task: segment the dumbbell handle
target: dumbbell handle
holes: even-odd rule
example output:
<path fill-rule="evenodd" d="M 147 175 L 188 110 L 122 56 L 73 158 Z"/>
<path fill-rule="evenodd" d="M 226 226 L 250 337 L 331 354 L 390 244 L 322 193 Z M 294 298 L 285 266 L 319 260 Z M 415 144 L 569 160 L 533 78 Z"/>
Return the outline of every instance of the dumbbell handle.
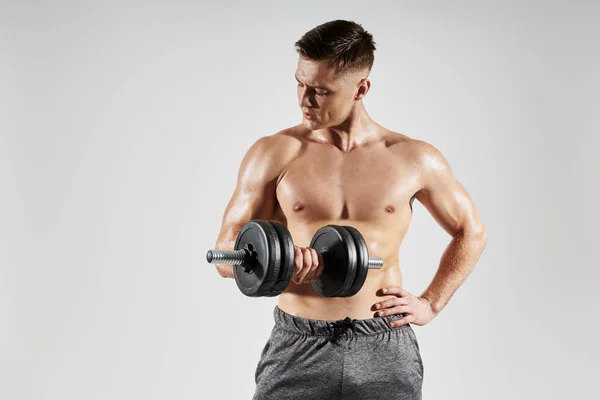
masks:
<path fill-rule="evenodd" d="M 206 255 L 207 263 L 230 265 L 240 265 L 246 262 L 251 255 L 249 251 L 241 249 L 243 250 L 226 251 L 222 250 L 209 250 Z M 383 259 L 379 257 L 368 257 L 368 268 L 373 269 L 380 269 L 383 265 Z"/>

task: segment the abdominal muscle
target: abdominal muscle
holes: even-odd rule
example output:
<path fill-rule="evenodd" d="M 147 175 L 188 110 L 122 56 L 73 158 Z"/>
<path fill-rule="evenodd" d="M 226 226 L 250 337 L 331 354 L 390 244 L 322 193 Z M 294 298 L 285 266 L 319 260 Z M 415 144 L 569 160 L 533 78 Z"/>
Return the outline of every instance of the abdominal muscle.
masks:
<path fill-rule="evenodd" d="M 381 289 L 388 287 L 402 287 L 402 276 L 399 266 L 398 252 L 399 246 L 397 236 L 392 239 L 393 243 L 382 243 L 381 237 L 377 240 L 370 240 L 373 235 L 360 224 L 351 224 L 346 221 L 328 222 L 337 225 L 353 225 L 362 233 L 367 245 L 370 256 L 382 257 L 384 261 L 383 267 L 379 269 L 369 269 L 364 285 L 356 295 L 349 297 L 325 297 L 320 295 L 312 286 L 309 281 L 299 285 L 291 281 L 286 289 L 279 297 L 278 307 L 287 313 L 299 317 L 318 320 L 339 320 L 348 317 L 355 319 L 369 319 L 375 317 L 374 304 L 387 299 L 394 298 L 394 295 L 381 295 Z M 310 229 L 295 233 L 292 228 L 290 230 L 294 238 L 294 243 L 299 246 L 308 247 L 301 239 L 297 244 L 297 236 L 305 236 L 309 243 L 307 232 L 313 231 Z M 383 254 L 374 252 L 373 249 L 387 249 Z"/>
<path fill-rule="evenodd" d="M 289 286 L 279 297 L 279 308 L 289 314 L 303 318 L 321 320 L 339 320 L 348 317 L 355 319 L 368 319 L 376 317 L 371 307 L 376 303 L 396 296 L 387 296 L 377 295 L 381 288 L 388 287 L 401 287 L 402 280 L 397 266 L 389 266 L 384 270 L 370 270 L 364 285 L 360 291 L 352 297 L 340 298 L 323 297 L 314 290 L 311 283 L 304 283 L 300 286 L 291 281 Z"/>

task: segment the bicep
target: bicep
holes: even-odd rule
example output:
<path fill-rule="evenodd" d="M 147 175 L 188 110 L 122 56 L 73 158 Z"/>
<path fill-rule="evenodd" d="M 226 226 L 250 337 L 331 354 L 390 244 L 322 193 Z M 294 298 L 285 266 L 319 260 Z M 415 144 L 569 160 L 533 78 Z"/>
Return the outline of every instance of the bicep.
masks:
<path fill-rule="evenodd" d="M 244 157 L 239 170 L 236 186 L 223 215 L 221 230 L 218 241 L 234 240 L 244 224 L 253 219 L 270 219 L 273 214 L 276 202 L 276 183 L 279 172 L 276 164 L 270 155 L 271 151 L 269 140 L 265 137 L 260 139 L 252 145 Z"/>
<path fill-rule="evenodd" d="M 476 231 L 482 228 L 481 220 L 471 197 L 463 186 L 455 177 L 450 166 L 440 152 L 431 145 L 420 145 L 425 148 L 420 157 L 420 166 L 422 187 L 415 195 L 416 199 L 425 207 L 440 226 L 452 236 L 460 232 Z"/>

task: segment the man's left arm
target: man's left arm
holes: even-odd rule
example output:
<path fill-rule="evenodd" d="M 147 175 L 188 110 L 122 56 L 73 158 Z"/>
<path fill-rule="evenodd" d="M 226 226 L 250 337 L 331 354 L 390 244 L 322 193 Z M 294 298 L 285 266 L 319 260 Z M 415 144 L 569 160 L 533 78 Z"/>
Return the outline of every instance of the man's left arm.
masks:
<path fill-rule="evenodd" d="M 385 301 L 375 305 L 375 310 L 383 310 L 377 315 L 385 315 L 398 312 L 404 313 L 405 317 L 395 322 L 395 326 L 411 323 L 423 326 L 441 312 L 455 292 L 472 271 L 487 243 L 487 233 L 471 198 L 465 189 L 455 178 L 449 165 L 441 153 L 434 146 L 422 141 L 415 141 L 419 169 L 421 173 L 421 188 L 415 195 L 442 228 L 452 236 L 451 241 L 442 255 L 438 269 L 431 283 L 419 297 L 414 296 L 401 288 L 383 288 L 382 295 L 397 295 L 395 299 Z"/>

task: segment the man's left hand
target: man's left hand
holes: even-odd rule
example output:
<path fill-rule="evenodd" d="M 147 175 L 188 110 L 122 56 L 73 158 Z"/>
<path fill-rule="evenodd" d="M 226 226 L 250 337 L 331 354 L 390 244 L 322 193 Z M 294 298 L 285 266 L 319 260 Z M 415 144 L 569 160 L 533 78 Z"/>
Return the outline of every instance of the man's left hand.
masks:
<path fill-rule="evenodd" d="M 417 297 L 398 287 L 384 288 L 379 291 L 382 295 L 393 295 L 397 297 L 373 304 L 372 310 L 377 311 L 374 316 L 382 316 L 398 314 L 404 314 L 403 318 L 391 322 L 389 326 L 394 327 L 401 326 L 410 323 L 420 326 L 424 325 L 431 321 L 436 315 L 427 299 L 422 297 Z"/>

